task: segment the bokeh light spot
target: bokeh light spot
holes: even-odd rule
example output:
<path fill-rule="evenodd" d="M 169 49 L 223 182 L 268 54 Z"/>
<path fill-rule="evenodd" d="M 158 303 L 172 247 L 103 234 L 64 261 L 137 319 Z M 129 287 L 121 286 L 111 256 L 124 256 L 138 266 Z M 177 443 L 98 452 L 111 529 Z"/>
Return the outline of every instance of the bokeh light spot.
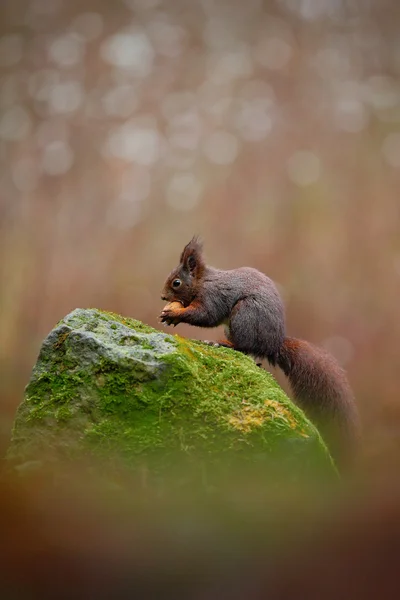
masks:
<path fill-rule="evenodd" d="M 314 183 L 319 179 L 320 173 L 320 160 L 313 152 L 302 150 L 294 153 L 289 159 L 287 163 L 287 171 L 289 179 L 298 186 L 306 186 Z"/>
<path fill-rule="evenodd" d="M 113 130 L 108 138 L 107 149 L 110 155 L 130 162 L 135 162 L 138 164 L 147 166 L 155 164 L 159 160 L 162 150 L 163 141 L 155 126 L 129 121 Z"/>
<path fill-rule="evenodd" d="M 60 67 L 70 67 L 78 63 L 82 60 L 84 52 L 84 46 L 80 37 L 72 32 L 55 39 L 50 46 L 49 51 L 50 58 Z"/>
<path fill-rule="evenodd" d="M 230 52 L 226 52 L 211 54 L 207 63 L 207 72 L 209 80 L 214 83 L 219 84 L 226 83 L 241 78 L 247 77 L 251 75 L 253 70 L 253 66 L 249 48 L 244 44 L 238 44 L 236 48 Z"/>
<path fill-rule="evenodd" d="M 154 21 L 149 24 L 148 30 L 150 38 L 155 49 L 161 55 L 171 58 L 177 58 L 183 51 L 185 42 L 187 35 L 185 29 L 177 25 L 161 21 Z"/>
<path fill-rule="evenodd" d="M 142 31 L 128 33 L 119 33 L 112 36 L 105 41 L 101 47 L 101 56 L 107 62 L 118 68 L 131 70 L 132 74 L 139 76 L 145 77 L 149 75 L 152 69 L 155 52 L 146 34 Z"/>
<path fill-rule="evenodd" d="M 62 141 L 55 141 L 48 144 L 44 149 L 42 160 L 42 168 L 44 173 L 51 176 L 56 176 L 63 175 L 69 171 L 73 164 L 74 160 L 74 154 L 70 146 L 66 143 Z"/>
<path fill-rule="evenodd" d="M 49 102 L 50 107 L 53 113 L 65 114 L 77 110 L 83 101 L 84 97 L 84 92 L 81 84 L 77 81 L 69 81 L 54 85 L 50 91 Z"/>
<path fill-rule="evenodd" d="M 167 186 L 166 195 L 166 202 L 173 209 L 181 211 L 191 211 L 199 202 L 202 191 L 202 186 L 200 182 L 193 174 L 187 173 L 181 173 L 172 176 Z"/>
<path fill-rule="evenodd" d="M 233 163 L 236 159 L 239 153 L 239 143 L 237 138 L 230 132 L 222 130 L 216 130 L 205 138 L 203 146 L 204 153 L 210 162 L 219 165 L 227 165 Z"/>
<path fill-rule="evenodd" d="M 338 128 L 344 131 L 357 133 L 362 130 L 367 126 L 369 118 L 368 113 L 362 102 L 354 99 L 344 99 L 337 102 L 335 109 L 335 123 L 337 124 Z"/>

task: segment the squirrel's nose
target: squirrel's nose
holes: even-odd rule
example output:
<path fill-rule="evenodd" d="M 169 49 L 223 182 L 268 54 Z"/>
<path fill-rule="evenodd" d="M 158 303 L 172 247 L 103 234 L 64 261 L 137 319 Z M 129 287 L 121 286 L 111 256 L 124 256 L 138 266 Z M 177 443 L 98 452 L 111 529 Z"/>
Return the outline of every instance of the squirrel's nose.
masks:
<path fill-rule="evenodd" d="M 167 301 L 167 297 L 163 295 L 162 297 L 161 295 L 161 299 L 164 301 Z"/>

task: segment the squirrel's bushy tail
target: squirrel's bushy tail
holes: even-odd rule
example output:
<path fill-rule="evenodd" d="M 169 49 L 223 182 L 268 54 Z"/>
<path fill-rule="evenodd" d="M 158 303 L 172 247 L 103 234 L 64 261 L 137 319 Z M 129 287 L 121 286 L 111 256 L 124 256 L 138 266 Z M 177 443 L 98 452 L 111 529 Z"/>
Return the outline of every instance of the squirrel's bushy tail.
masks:
<path fill-rule="evenodd" d="M 353 456 L 359 434 L 359 418 L 353 395 L 344 371 L 330 354 L 308 342 L 294 338 L 285 338 L 277 359 L 277 363 L 289 380 L 296 403 L 303 409 L 305 413 L 318 428 L 337 462 L 342 463 Z"/>

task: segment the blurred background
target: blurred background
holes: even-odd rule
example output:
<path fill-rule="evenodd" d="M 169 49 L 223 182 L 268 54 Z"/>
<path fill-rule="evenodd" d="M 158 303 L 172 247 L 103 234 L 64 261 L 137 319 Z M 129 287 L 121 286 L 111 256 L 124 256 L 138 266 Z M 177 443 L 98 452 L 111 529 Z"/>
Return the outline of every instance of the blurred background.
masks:
<path fill-rule="evenodd" d="M 366 463 L 371 470 L 400 463 L 399 333 L 400 251 L 400 9 L 397 0 L 102 0 L 2 0 L 0 12 L 0 447 L 6 448 L 14 416 L 43 339 L 59 319 L 77 307 L 97 307 L 122 313 L 159 327 L 160 292 L 167 274 L 177 263 L 182 248 L 195 232 L 203 237 L 208 264 L 226 269 L 246 265 L 261 269 L 276 281 L 285 300 L 289 333 L 329 348 L 348 371 L 364 421 Z M 175 332 L 185 336 L 213 339 L 218 333 L 181 326 Z"/>

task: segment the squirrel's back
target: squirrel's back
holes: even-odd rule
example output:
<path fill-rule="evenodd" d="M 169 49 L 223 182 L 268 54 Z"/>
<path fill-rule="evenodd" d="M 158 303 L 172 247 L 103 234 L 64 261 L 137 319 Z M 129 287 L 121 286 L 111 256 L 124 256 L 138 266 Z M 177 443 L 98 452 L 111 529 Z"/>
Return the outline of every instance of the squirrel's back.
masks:
<path fill-rule="evenodd" d="M 269 277 L 254 268 L 246 267 L 225 271 L 207 267 L 204 273 L 203 284 L 201 293 L 205 302 L 222 304 L 227 312 L 227 317 L 224 322 L 228 339 L 236 349 L 252 356 L 262 358 L 267 358 L 271 364 L 276 364 L 276 359 L 285 335 L 285 316 L 283 303 L 275 284 Z"/>

